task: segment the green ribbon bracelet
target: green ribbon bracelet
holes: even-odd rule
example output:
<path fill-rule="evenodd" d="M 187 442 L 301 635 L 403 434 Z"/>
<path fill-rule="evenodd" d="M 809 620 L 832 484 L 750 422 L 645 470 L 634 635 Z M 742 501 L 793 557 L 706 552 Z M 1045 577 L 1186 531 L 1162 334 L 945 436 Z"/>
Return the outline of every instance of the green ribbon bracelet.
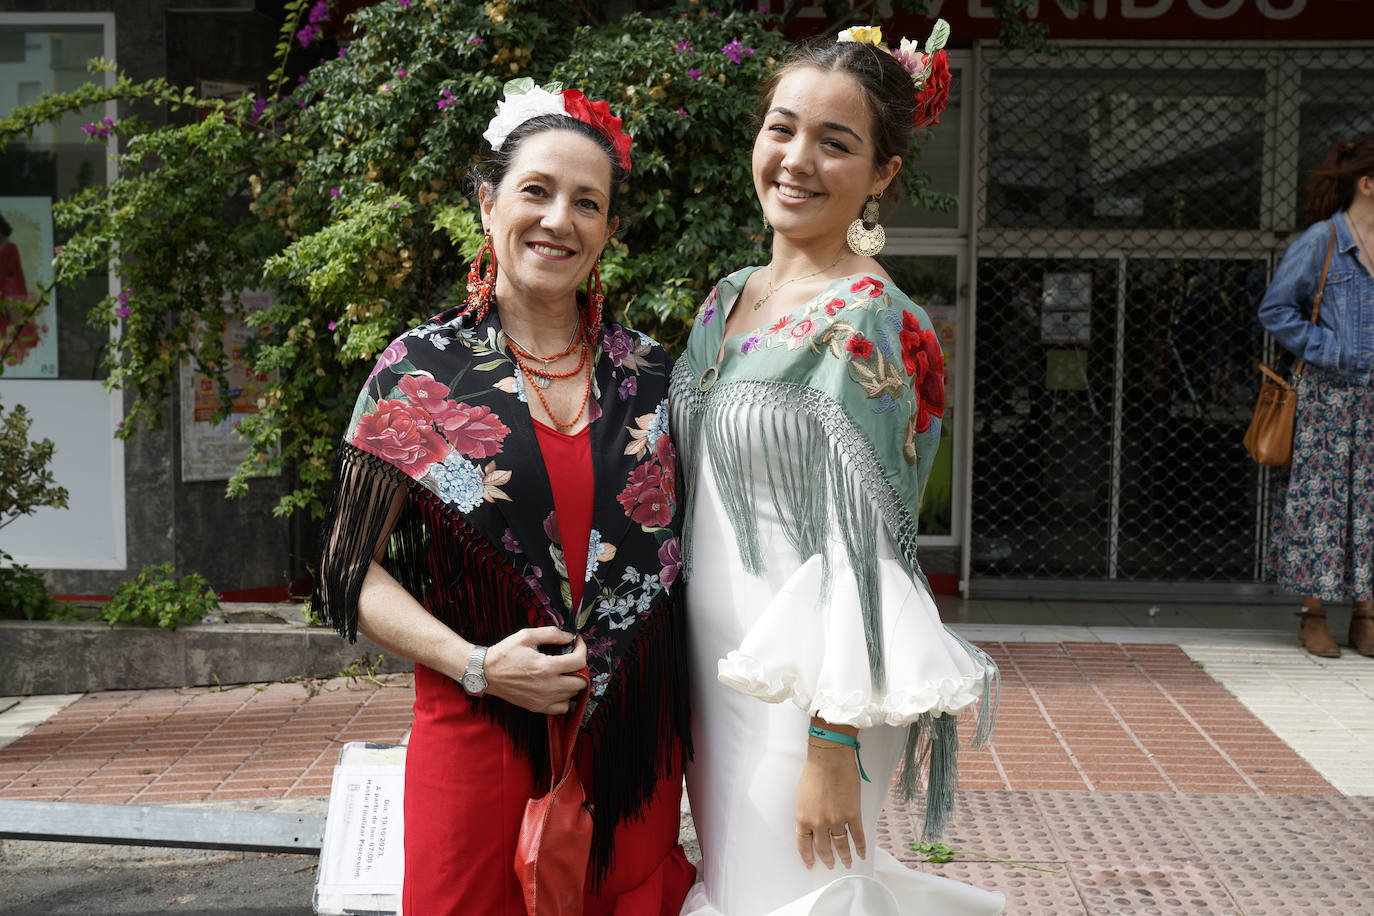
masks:
<path fill-rule="evenodd" d="M 872 783 L 870 779 L 864 770 L 860 756 L 861 743 L 856 738 L 845 734 L 822 728 L 813 725 L 808 728 L 808 735 L 841 744 L 848 745 L 854 748 L 856 763 L 863 781 Z"/>

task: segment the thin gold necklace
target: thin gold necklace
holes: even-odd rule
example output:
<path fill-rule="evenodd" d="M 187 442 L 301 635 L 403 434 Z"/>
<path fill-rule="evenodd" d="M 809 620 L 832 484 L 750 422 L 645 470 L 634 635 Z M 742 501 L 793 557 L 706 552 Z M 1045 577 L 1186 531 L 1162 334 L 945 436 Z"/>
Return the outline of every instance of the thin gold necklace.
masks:
<path fill-rule="evenodd" d="M 751 306 L 754 311 L 758 312 L 773 294 L 793 283 L 812 278 L 833 268 L 844 256 L 845 250 L 841 249 L 840 254 L 829 264 L 819 269 L 807 274 L 790 279 L 775 287 L 770 278 L 768 292 Z M 771 263 L 769 269 L 771 276 L 772 270 Z"/>
<path fill-rule="evenodd" d="M 1364 259 L 1368 265 L 1374 265 L 1374 253 L 1369 250 L 1364 241 L 1361 233 L 1355 219 L 1348 209 L 1345 213 L 1346 220 L 1353 232 L 1360 249 L 1359 258 Z"/>

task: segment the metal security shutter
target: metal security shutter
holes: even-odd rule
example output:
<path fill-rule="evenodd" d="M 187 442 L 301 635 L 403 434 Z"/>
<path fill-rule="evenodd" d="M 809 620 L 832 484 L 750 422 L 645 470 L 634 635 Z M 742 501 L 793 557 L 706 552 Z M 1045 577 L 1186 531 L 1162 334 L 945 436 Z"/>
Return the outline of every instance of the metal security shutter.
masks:
<path fill-rule="evenodd" d="M 1059 61 L 981 47 L 977 85 L 980 141 L 974 194 L 977 298 L 970 561 L 974 594 L 1128 594 L 1147 582 L 1196 597 L 1260 593 L 1271 496 L 1280 475 L 1257 469 L 1240 444 L 1258 384 L 1255 362 L 1272 356 L 1273 345 L 1254 320 L 1254 310 L 1291 232 L 1303 226 L 1301 192 L 1307 173 L 1334 139 L 1374 134 L 1374 48 L 1231 46 L 1068 47 Z"/>

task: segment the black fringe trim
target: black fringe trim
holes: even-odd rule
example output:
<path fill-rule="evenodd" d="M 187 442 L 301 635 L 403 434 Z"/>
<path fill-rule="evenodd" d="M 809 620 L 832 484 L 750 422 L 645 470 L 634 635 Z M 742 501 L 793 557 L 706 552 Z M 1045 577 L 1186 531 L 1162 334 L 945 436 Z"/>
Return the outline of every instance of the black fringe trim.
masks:
<path fill-rule="evenodd" d="M 613 836 L 616 825 L 631 819 L 639 820 L 658 783 L 671 774 L 681 774 L 692 755 L 685 604 L 679 590 L 669 590 L 653 605 L 650 619 L 641 626 L 604 693 L 610 700 L 599 705 L 585 728 L 589 733 L 593 752 L 593 784 L 590 791 L 595 807 L 591 860 L 593 889 L 597 889 L 613 866 Z"/>
<path fill-rule="evenodd" d="M 350 642 L 357 639 L 357 599 L 372 555 L 383 537 L 389 537 L 383 567 L 440 621 L 469 640 L 489 645 L 524 627 L 550 624 L 543 607 L 503 551 L 437 496 L 386 461 L 345 443 L 338 452 L 334 484 L 320 538 L 321 559 L 312 601 L 333 627 Z M 593 785 L 587 788 L 594 803 L 594 826 L 590 866 L 593 888 L 598 888 L 612 867 L 614 830 L 621 822 L 640 818 L 660 779 L 682 770 L 691 756 L 689 675 L 687 666 L 685 609 L 678 590 L 668 590 L 652 605 L 584 728 L 593 752 Z M 550 779 L 546 717 L 491 697 L 467 698 L 473 709 L 510 735 L 518 756 L 531 766 L 538 787 Z M 397 492 L 408 489 L 403 509 L 388 536 L 384 529 Z"/>

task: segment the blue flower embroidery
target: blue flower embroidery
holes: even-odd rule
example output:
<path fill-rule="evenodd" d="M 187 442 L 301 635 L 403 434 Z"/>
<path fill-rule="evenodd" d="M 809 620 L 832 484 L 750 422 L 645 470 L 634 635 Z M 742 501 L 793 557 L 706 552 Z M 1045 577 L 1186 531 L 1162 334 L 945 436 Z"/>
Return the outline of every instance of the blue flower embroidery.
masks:
<path fill-rule="evenodd" d="M 440 497 L 446 502 L 456 505 L 461 512 L 469 512 L 481 503 L 486 493 L 485 479 L 480 469 L 473 463 L 453 452 L 440 464 L 431 465 L 430 472 L 438 485 Z"/>
<path fill-rule="evenodd" d="M 668 410 L 666 401 L 662 401 L 658 406 L 646 436 L 648 447 L 652 449 L 660 437 L 668 433 Z"/>
<path fill-rule="evenodd" d="M 591 529 L 588 541 L 586 567 L 585 581 L 590 581 L 599 565 L 599 555 L 602 549 L 602 538 L 598 530 Z"/>

